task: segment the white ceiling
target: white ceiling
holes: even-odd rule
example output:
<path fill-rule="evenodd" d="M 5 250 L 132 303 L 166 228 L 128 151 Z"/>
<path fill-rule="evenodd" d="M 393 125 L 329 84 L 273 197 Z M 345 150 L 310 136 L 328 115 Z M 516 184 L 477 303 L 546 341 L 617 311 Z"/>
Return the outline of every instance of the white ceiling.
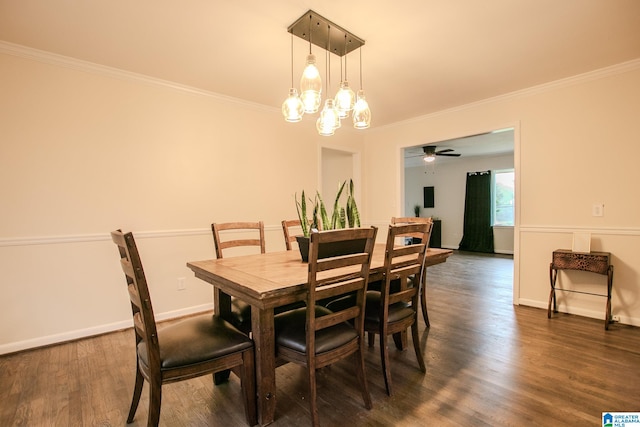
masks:
<path fill-rule="evenodd" d="M 427 144 L 430 146 L 435 146 L 437 151 L 448 149 L 453 149 L 454 151 L 447 154 L 457 153 L 461 157 L 437 156 L 435 161 L 439 164 L 445 164 L 463 158 L 482 156 L 492 156 L 513 153 L 514 147 L 514 129 L 501 129 L 491 132 L 458 138 L 445 141 Z M 404 149 L 404 163 L 405 167 L 411 167 L 424 166 L 423 158 L 424 154 L 423 145 Z"/>
<path fill-rule="evenodd" d="M 0 0 L 0 40 L 162 79 L 279 109 L 291 85 L 290 38 L 286 28 L 310 8 L 367 41 L 363 49 L 363 85 L 372 110 L 372 127 L 385 125 L 640 58 L 640 0 L 406 0 L 394 3 L 387 0 L 283 0 L 275 1 L 253 0 L 233 1 L 209 0 Z M 294 44 L 295 81 L 299 79 L 309 44 L 297 38 Z M 357 90 L 359 58 L 357 51 L 348 56 L 350 83 Z M 339 82 L 339 60 L 332 59 L 332 93 Z M 313 47 L 322 69 L 325 57 L 319 48 Z"/>

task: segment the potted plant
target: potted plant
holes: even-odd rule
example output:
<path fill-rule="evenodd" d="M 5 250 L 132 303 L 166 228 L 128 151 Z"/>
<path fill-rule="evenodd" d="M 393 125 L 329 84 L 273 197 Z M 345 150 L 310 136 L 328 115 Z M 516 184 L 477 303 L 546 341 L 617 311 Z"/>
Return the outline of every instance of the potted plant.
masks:
<path fill-rule="evenodd" d="M 353 180 L 349 180 L 349 186 L 347 187 L 347 181 L 342 182 L 335 197 L 331 217 L 329 217 L 325 204 L 319 192 L 317 190 L 313 200 L 307 198 L 304 190 L 302 191 L 300 200 L 295 195 L 296 206 L 298 217 L 301 223 L 303 236 L 296 236 L 303 261 L 308 261 L 309 239 L 311 232 L 321 230 L 330 230 L 346 228 L 347 226 L 351 228 L 361 226 L 359 213 L 354 196 L 354 185 Z M 347 188 L 347 198 L 344 206 L 340 206 L 340 200 L 346 186 Z M 308 215 L 308 202 L 312 204 L 311 216 Z M 321 257 L 331 255 L 327 253 L 320 256 Z M 338 254 L 339 250 L 333 254 Z"/>

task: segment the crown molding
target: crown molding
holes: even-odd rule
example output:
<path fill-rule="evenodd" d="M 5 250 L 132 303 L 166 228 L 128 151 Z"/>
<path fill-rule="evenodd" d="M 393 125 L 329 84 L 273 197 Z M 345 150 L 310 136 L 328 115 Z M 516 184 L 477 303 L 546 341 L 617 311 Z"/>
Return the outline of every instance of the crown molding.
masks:
<path fill-rule="evenodd" d="M 276 108 L 201 89 L 145 75 L 82 60 L 58 54 L 0 40 L 0 54 L 5 54 L 62 67 L 118 79 L 140 83 L 162 88 L 166 88 L 189 94 L 210 98 L 220 101 L 231 103 L 254 109 L 272 112 L 280 110 Z"/>

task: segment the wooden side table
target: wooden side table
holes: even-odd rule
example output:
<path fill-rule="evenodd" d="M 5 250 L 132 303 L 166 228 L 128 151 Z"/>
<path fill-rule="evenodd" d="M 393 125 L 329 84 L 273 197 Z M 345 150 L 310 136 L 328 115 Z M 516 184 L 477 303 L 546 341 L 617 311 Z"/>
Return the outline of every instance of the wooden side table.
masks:
<path fill-rule="evenodd" d="M 551 318 L 553 305 L 553 312 L 557 313 L 555 290 L 567 292 L 572 292 L 606 297 L 605 326 L 605 330 L 607 330 L 611 321 L 611 297 L 613 281 L 613 265 L 610 264 L 611 256 L 610 252 L 593 252 L 585 253 L 573 252 L 570 250 L 560 249 L 554 251 L 552 261 L 550 265 L 550 285 L 551 287 L 548 306 L 548 318 Z M 558 270 L 578 270 L 591 272 L 607 276 L 607 294 L 601 294 L 581 291 L 556 288 L 556 283 Z"/>

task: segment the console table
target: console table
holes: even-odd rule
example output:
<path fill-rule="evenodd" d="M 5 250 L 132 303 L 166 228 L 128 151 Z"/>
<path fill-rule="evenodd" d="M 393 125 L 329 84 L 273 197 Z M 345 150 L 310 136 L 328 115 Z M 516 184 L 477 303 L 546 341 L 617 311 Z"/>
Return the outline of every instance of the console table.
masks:
<path fill-rule="evenodd" d="M 550 265 L 550 285 L 551 287 L 548 306 L 548 318 L 551 318 L 553 305 L 553 312 L 557 313 L 555 291 L 572 292 L 606 297 L 605 328 L 607 330 L 611 321 L 611 297 L 613 281 L 613 265 L 611 265 L 611 254 L 608 252 L 593 252 L 585 253 L 573 252 L 570 250 L 560 249 L 554 251 L 552 261 Z M 607 276 L 607 294 L 601 294 L 568 289 L 556 288 L 556 283 L 558 270 L 577 270 L 591 272 Z"/>

